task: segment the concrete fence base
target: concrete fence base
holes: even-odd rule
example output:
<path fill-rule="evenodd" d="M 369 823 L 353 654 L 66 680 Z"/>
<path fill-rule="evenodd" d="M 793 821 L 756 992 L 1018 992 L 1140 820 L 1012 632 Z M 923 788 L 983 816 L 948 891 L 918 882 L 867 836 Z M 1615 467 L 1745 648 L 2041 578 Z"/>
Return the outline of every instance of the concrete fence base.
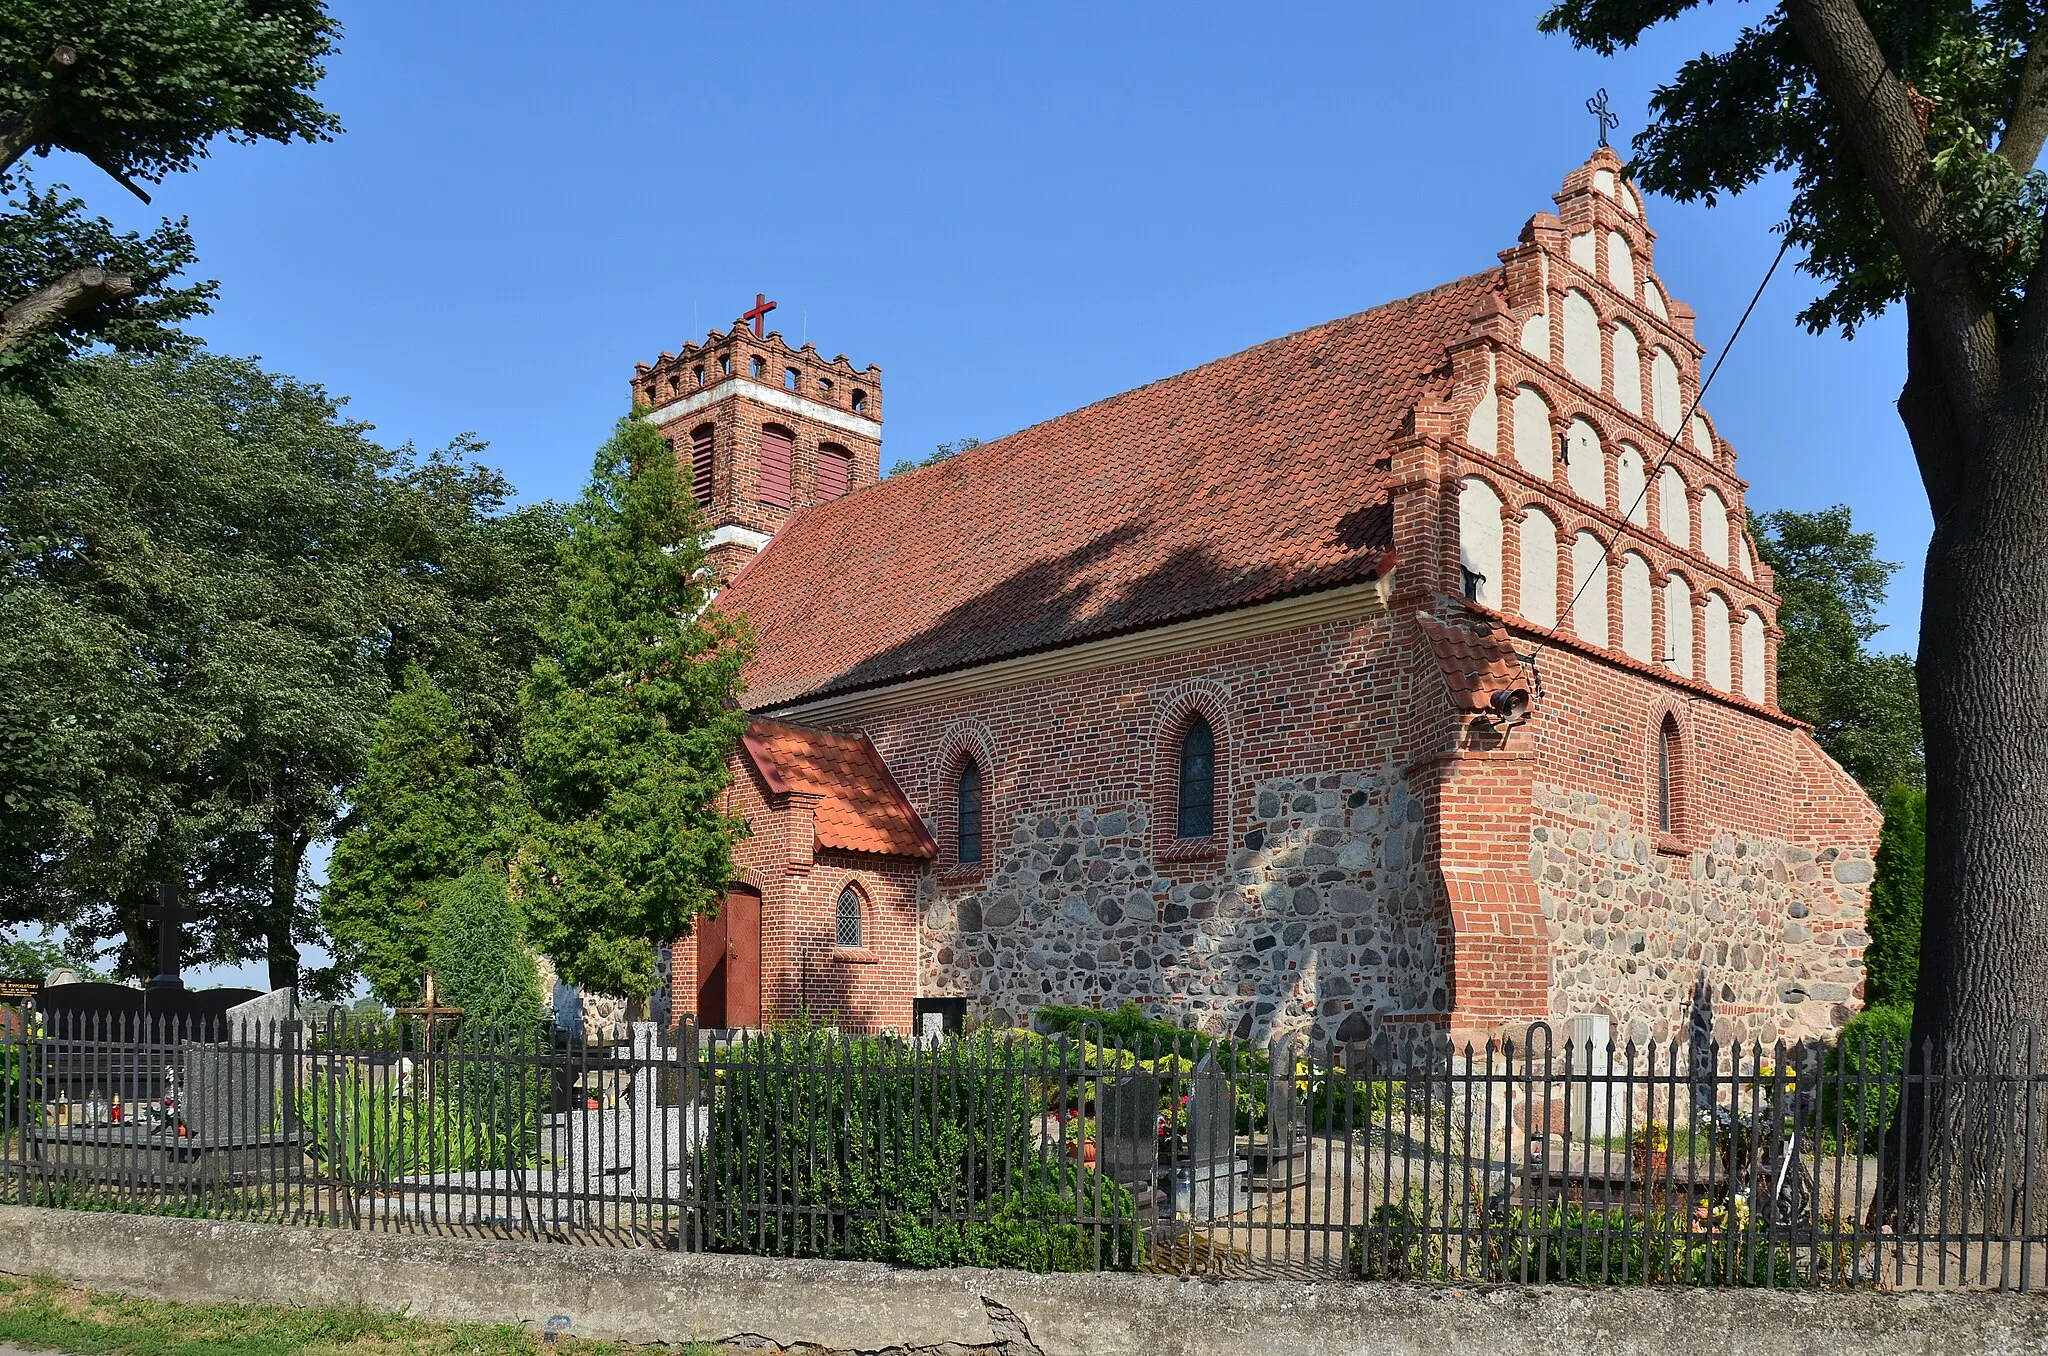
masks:
<path fill-rule="evenodd" d="M 645 1343 L 697 1342 L 817 1356 L 1339 1356 L 1418 1356 L 1470 1352 L 1506 1356 L 1593 1352 L 1608 1356 L 1967 1356 L 2048 1351 L 2048 1296 L 1496 1287 L 1459 1290 L 1368 1284 L 1182 1280 L 1132 1275 L 1039 1275 L 963 1269 L 917 1271 L 878 1264 L 795 1261 L 356 1233 L 336 1230 L 0 1207 L 0 1273 L 49 1276 L 99 1289 L 188 1302 L 371 1307 L 437 1321 L 538 1323 L 567 1314 L 573 1335 Z"/>

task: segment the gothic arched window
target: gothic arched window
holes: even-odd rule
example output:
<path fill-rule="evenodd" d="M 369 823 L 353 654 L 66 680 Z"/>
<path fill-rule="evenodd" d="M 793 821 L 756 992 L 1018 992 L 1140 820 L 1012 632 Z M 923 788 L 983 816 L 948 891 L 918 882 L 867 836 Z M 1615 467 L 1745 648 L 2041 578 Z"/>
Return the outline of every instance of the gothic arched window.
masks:
<path fill-rule="evenodd" d="M 1657 823 L 1659 831 L 1667 835 L 1676 833 L 1678 820 L 1675 807 L 1676 783 L 1679 764 L 1679 733 L 1675 720 L 1667 714 L 1660 728 L 1657 746 Z"/>
<path fill-rule="evenodd" d="M 850 885 L 843 889 L 838 898 L 836 912 L 835 941 L 836 946 L 843 949 L 862 949 L 865 944 L 863 908 L 861 899 L 857 891 Z"/>
<path fill-rule="evenodd" d="M 977 763 L 970 758 L 961 765 L 956 788 L 956 860 L 961 865 L 978 864 L 982 859 L 981 775 Z"/>
<path fill-rule="evenodd" d="M 1214 737 L 1210 724 L 1198 715 L 1190 723 L 1183 734 L 1180 746 L 1176 836 L 1181 839 L 1208 838 L 1214 834 Z"/>

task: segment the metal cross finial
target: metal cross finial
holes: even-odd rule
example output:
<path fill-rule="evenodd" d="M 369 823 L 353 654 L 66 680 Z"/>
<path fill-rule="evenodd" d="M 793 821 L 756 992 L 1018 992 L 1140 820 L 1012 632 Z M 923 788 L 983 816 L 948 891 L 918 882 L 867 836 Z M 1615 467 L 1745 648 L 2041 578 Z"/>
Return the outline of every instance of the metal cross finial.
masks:
<path fill-rule="evenodd" d="M 1608 131 L 1618 127 L 1619 121 L 1618 115 L 1610 111 L 1608 104 L 1608 93 L 1604 87 L 1597 90 L 1595 95 L 1586 101 L 1587 111 L 1595 116 L 1599 126 L 1599 146 L 1604 148 L 1608 146 Z"/>
<path fill-rule="evenodd" d="M 756 302 L 754 307 L 742 313 L 742 319 L 751 320 L 756 337 L 764 337 L 764 319 L 767 314 L 777 308 L 778 304 L 765 298 L 765 294 L 757 292 Z"/>

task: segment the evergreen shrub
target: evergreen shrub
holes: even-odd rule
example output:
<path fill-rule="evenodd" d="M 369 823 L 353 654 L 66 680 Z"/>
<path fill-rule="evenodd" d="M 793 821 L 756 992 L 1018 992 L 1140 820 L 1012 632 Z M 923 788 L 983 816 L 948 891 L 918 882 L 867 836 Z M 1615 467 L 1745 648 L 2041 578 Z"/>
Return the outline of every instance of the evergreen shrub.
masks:
<path fill-rule="evenodd" d="M 721 1069 L 702 1166 L 705 1195 L 726 1204 L 707 1211 L 701 1227 L 710 1250 L 776 1256 L 887 1261 L 925 1267 L 956 1265 L 1059 1271 L 1132 1268 L 1141 1249 L 1130 1192 L 1065 1155 L 1057 1135 L 1046 1137 L 1048 1099 L 1060 1082 L 1047 1045 L 979 1036 L 924 1050 L 887 1038 L 850 1038 L 810 1031 L 747 1042 Z"/>

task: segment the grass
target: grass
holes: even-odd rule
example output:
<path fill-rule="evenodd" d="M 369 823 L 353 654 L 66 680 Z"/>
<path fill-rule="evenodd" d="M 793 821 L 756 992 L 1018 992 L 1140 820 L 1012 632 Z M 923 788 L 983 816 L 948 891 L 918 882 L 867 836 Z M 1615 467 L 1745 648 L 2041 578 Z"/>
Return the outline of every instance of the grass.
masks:
<path fill-rule="evenodd" d="M 0 1342 L 29 1349 L 112 1356 L 540 1356 L 544 1346 L 537 1331 L 515 1325 L 449 1325 L 378 1313 L 365 1308 L 338 1309 L 184 1304 L 104 1294 L 50 1280 L 22 1280 L 0 1277 Z M 641 1350 L 627 1344 L 563 1338 L 556 1349 L 560 1356 L 621 1356 Z M 714 1356 L 714 1347 L 691 1344 L 663 1349 L 672 1356 Z"/>

